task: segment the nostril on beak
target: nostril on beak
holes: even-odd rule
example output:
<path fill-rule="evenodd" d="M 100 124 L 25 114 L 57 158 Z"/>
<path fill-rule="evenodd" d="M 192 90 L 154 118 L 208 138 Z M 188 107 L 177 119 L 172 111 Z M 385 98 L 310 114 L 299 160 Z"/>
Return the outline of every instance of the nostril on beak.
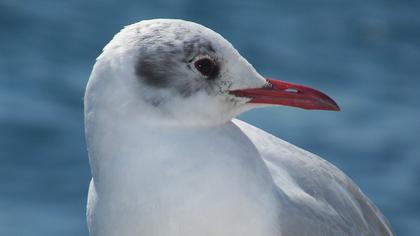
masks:
<path fill-rule="evenodd" d="M 288 88 L 283 91 L 287 92 L 294 93 L 299 93 L 300 91 L 298 89 L 292 88 Z"/>

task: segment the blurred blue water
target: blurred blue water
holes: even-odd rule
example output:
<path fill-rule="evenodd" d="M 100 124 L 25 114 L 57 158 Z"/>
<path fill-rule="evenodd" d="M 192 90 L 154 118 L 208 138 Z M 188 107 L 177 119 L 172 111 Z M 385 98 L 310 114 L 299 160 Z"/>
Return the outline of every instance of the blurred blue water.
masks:
<path fill-rule="evenodd" d="M 89 174 L 89 169 L 84 140 L 82 99 L 85 85 L 95 58 L 106 43 L 124 25 L 148 18 L 183 18 L 203 24 L 224 35 L 263 75 L 310 85 L 326 92 L 336 99 L 342 108 L 341 113 L 307 111 L 285 108 L 260 109 L 241 115 L 243 119 L 293 143 L 322 156 L 346 172 L 378 206 L 389 219 L 398 235 L 418 235 L 420 231 L 420 85 L 420 1 L 364 0 L 345 1 L 341 0 L 296 0 L 248 2 L 239 0 L 226 2 L 219 0 L 197 2 L 190 0 L 141 2 L 137 1 L 27 1 L 1 0 L 0 5 L 0 235 L 55 235 L 87 235 L 84 215 Z"/>

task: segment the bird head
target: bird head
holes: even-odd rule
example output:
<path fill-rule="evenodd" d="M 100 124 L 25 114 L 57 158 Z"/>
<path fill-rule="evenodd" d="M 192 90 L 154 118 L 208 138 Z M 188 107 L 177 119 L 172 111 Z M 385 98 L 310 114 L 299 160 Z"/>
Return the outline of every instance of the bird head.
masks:
<path fill-rule="evenodd" d="M 117 115 L 124 115 L 128 113 L 136 119 L 152 123 L 167 123 L 189 125 L 210 125 L 224 123 L 241 113 L 255 107 L 274 105 L 291 106 L 306 109 L 339 110 L 338 105 L 326 95 L 314 89 L 304 86 L 277 80 L 267 79 L 260 75 L 251 64 L 247 62 L 230 43 L 219 34 L 199 24 L 181 20 L 159 19 L 155 20 L 146 20 L 126 27 L 113 38 L 98 58 L 91 75 L 86 94 L 86 106 L 88 112 L 99 107 L 103 110 L 112 111 Z"/>

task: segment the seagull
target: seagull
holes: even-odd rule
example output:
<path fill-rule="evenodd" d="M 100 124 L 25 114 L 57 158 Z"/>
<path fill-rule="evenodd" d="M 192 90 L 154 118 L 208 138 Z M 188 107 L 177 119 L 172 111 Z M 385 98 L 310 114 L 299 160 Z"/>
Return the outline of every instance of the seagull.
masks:
<path fill-rule="evenodd" d="M 320 91 L 301 85 L 262 77 L 238 52 L 230 43 L 219 34 L 197 23 L 175 19 L 154 19 L 141 21 L 125 27 L 104 47 L 93 68 L 87 85 L 85 97 L 85 131 L 92 177 L 89 187 L 87 209 L 87 219 L 90 236 L 235 236 L 358 235 L 394 235 L 389 223 L 380 211 L 342 171 L 321 158 L 234 117 L 253 108 L 275 105 L 291 106 L 296 108 L 338 111 L 339 107 L 332 99 Z"/>

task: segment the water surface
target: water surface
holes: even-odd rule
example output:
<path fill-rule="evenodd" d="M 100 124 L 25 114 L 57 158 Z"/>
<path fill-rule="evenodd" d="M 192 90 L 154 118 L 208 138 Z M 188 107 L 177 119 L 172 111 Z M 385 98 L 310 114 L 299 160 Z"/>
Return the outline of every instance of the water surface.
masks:
<path fill-rule="evenodd" d="M 417 235 L 420 231 L 420 71 L 420 1 L 308 0 L 260 1 L 194 1 L 190 0 L 141 2 L 137 1 L 57 1 L 53 0 L 37 1 L 2 0 L 0 6 L 0 235 L 14 236 L 23 235 L 61 236 L 87 235 L 84 215 L 89 174 L 83 127 L 83 92 L 92 66 L 101 49 L 122 26 L 144 19 L 157 18 L 181 18 L 195 21 L 211 28 L 225 36 L 263 75 L 313 86 L 335 97 L 343 112 L 306 111 L 288 108 L 269 108 L 252 111 L 241 116 L 245 120 L 310 151 L 322 156 L 346 172 L 377 205 L 390 221 L 398 235 Z"/>

